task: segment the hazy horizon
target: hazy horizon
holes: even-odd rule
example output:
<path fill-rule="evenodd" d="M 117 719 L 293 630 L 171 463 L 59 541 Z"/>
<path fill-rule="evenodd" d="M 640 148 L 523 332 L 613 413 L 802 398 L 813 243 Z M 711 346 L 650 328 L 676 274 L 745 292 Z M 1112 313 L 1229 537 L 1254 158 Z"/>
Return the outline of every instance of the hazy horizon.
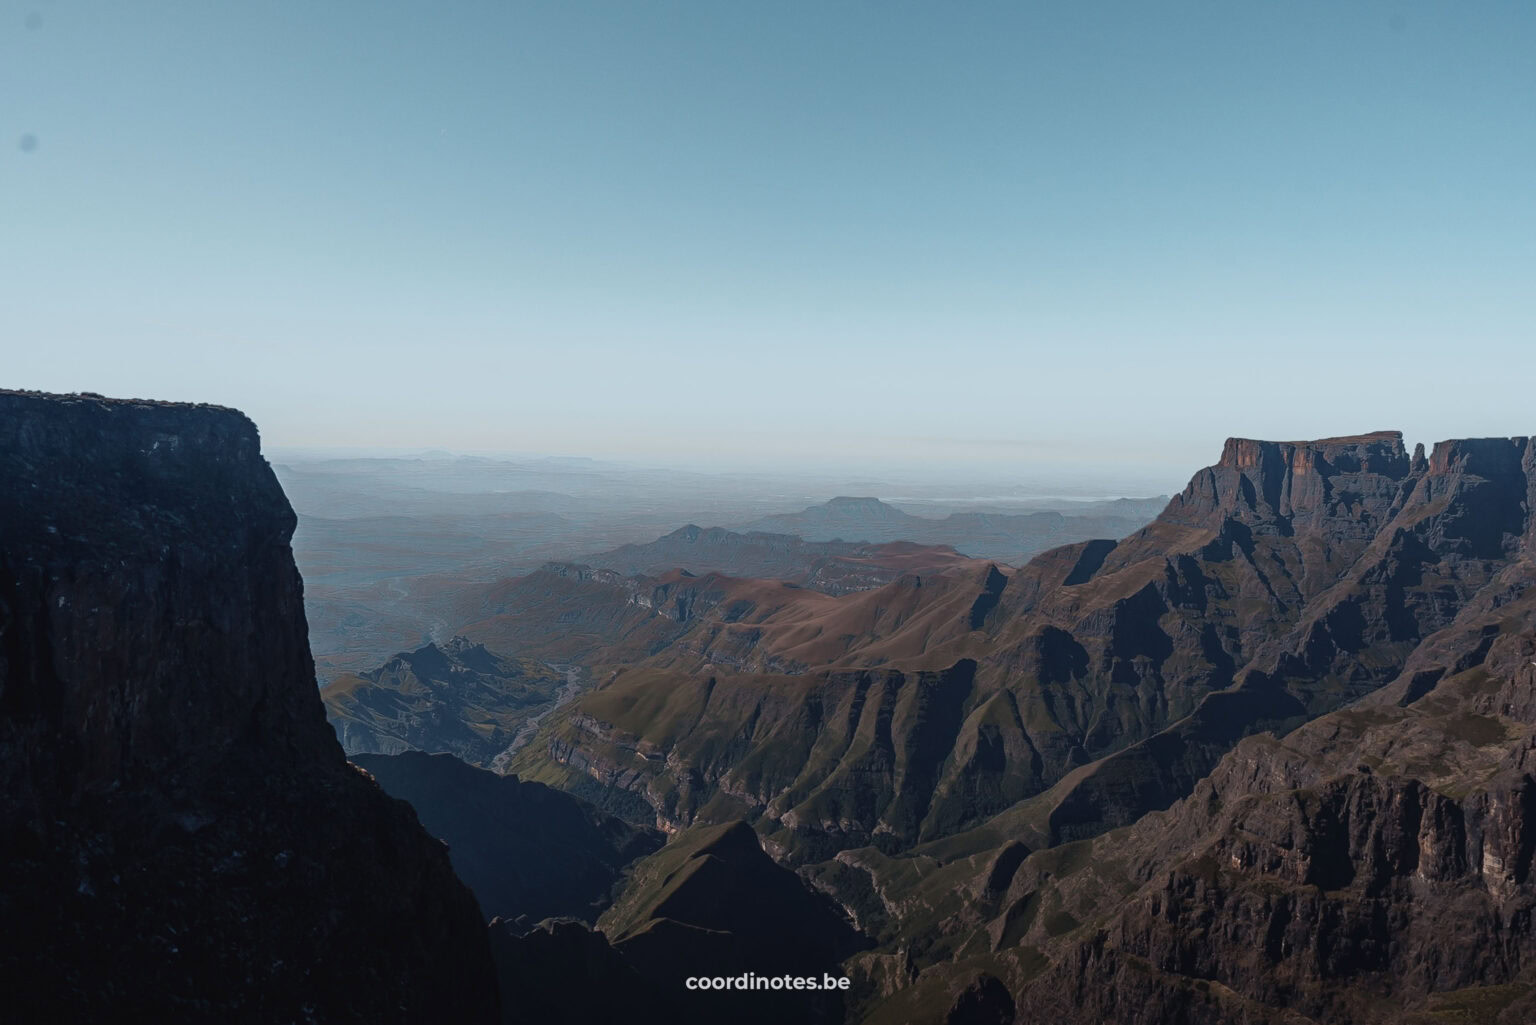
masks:
<path fill-rule="evenodd" d="M 1029 490 L 1046 481 L 1076 481 L 1086 486 L 1104 484 L 1111 489 L 1092 498 L 1141 497 L 1178 491 L 1193 472 L 1216 463 L 1225 442 L 1236 435 L 1213 437 L 1205 452 L 1196 455 L 1196 462 L 1176 463 L 1165 452 L 1157 458 L 1120 462 L 1109 461 L 1101 450 L 1088 460 L 1074 458 L 1082 444 L 1010 446 L 1020 454 L 1018 460 L 923 460 L 908 453 L 887 453 L 861 459 L 851 450 L 834 449 L 777 457 L 759 450 L 738 451 L 729 449 L 629 453 L 618 451 L 535 451 L 508 449 L 449 449 L 425 446 L 264 445 L 264 454 L 274 462 L 317 462 L 362 459 L 393 460 L 458 460 L 579 464 L 635 470 L 649 468 L 716 476 L 786 476 L 798 478 L 866 479 L 891 484 L 907 481 L 926 484 L 1010 484 Z M 1469 438 L 1523 437 L 1529 435 L 1461 435 L 1419 439 L 1400 432 L 1409 453 L 1421 444 L 1428 453 L 1438 444 Z M 1376 433 L 1376 429 L 1353 432 L 1253 439 L 1281 443 L 1301 443 Z M 1010 447 L 984 441 L 975 444 L 984 450 Z M 1039 497 L 1074 498 L 1079 496 L 1043 494 Z M 1178 486 L 1157 484 L 1177 478 Z M 1135 491 L 1140 484 L 1152 490 Z"/>
<path fill-rule="evenodd" d="M 506 466 L 547 467 L 555 472 L 612 472 L 624 475 L 655 473 L 675 478 L 681 488 L 691 477 L 703 482 L 781 482 L 789 486 L 785 496 L 815 504 L 836 497 L 872 497 L 888 502 L 1016 505 L 1045 501 L 1085 502 L 1165 496 L 1180 490 L 1197 467 L 1172 468 L 1154 464 L 1076 464 L 1041 462 L 984 467 L 862 460 L 832 456 L 777 460 L 726 453 L 689 459 L 672 453 L 651 458 L 486 450 L 465 453 L 438 449 L 390 449 L 264 446 L 264 454 L 273 465 L 330 470 L 329 464 L 352 462 L 467 462 L 470 468 Z"/>

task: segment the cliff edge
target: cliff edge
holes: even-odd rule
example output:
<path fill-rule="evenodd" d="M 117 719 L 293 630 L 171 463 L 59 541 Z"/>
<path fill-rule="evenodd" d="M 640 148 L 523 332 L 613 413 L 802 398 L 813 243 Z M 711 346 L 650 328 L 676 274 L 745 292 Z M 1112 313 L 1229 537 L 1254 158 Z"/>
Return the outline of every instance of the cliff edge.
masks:
<path fill-rule="evenodd" d="M 0 985 L 13 1020 L 175 1020 L 364 1022 L 495 1021 L 498 1004 L 487 942 L 475 900 L 451 872 L 446 850 L 423 831 L 411 810 L 347 763 L 324 717 L 308 645 L 300 579 L 289 546 L 296 519 L 260 450 L 256 428 L 243 414 L 224 408 L 0 391 L 0 717 Z"/>

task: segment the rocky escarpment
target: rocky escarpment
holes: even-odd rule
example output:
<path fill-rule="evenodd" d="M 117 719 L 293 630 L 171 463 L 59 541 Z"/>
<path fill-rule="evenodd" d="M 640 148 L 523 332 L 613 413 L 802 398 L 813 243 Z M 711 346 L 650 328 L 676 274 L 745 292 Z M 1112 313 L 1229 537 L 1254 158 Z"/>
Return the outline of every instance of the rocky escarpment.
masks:
<path fill-rule="evenodd" d="M 903 864 L 884 864 L 871 855 L 845 858 L 847 870 L 882 881 L 869 912 L 883 936 L 923 936 L 926 947 L 907 945 L 906 975 L 892 976 L 878 960 L 863 967 L 879 1015 L 937 1021 L 913 1009 L 949 1002 L 983 975 L 1005 981 L 1021 1010 L 1071 1023 L 1338 1023 L 1526 1022 L 1536 1008 L 1536 565 L 1530 497 L 1536 482 L 1536 450 L 1526 438 L 1441 444 L 1429 458 L 1417 458 L 1382 551 L 1402 550 L 1413 540 L 1480 587 L 1415 644 L 1388 683 L 1346 707 L 1320 716 L 1279 738 L 1260 734 L 1243 740 L 1171 808 L 1094 838 L 1035 850 L 1024 818 L 998 819 L 992 848 L 921 849 Z M 1438 597 L 1456 593 L 1436 569 Z M 825 885 L 855 888 L 826 872 Z M 1388 628 L 1367 616 L 1365 632 Z"/>
<path fill-rule="evenodd" d="M 1301 444 L 1230 441 L 1218 466 L 1200 472 L 1153 526 L 1106 550 L 1051 553 L 1012 578 L 996 615 L 1008 618 L 995 659 L 1041 681 L 1040 700 L 1063 730 L 1041 736 L 1025 729 L 1054 783 L 1028 838 L 1033 846 L 1079 839 L 1127 823 L 1184 795 L 1238 738 L 1261 729 L 1283 730 L 1381 688 L 1400 673 L 1421 643 L 1478 602 L 1518 558 L 1530 482 L 1521 465 L 1526 439 L 1443 443 L 1432 459 L 1408 456 L 1396 434 L 1381 434 Z M 1101 753 L 1108 756 L 1076 769 L 1072 760 Z"/>
<path fill-rule="evenodd" d="M 1294 535 L 1297 531 L 1320 528 L 1368 539 L 1400 494 L 1399 483 L 1424 466 L 1407 455 L 1399 432 L 1379 432 L 1371 434 L 1306 442 L 1271 442 L 1237 438 L 1226 440 L 1219 462 L 1196 475 L 1183 493 L 1175 497 L 1160 518 L 1162 522 L 1217 528 L 1234 519 L 1261 533 Z"/>
<path fill-rule="evenodd" d="M 288 544 L 295 521 L 245 416 L 220 408 L 0 392 L 0 675 L 0 965 L 7 1017 L 39 1021 L 154 1020 L 423 1022 L 495 1020 L 497 1001 L 487 945 L 476 904 L 410 810 L 347 764 L 323 714 L 307 644 L 301 585 Z"/>
<path fill-rule="evenodd" d="M 1066 993 L 1082 1007 L 1077 1020 L 1152 1021 L 1182 1005 L 1189 1021 L 1222 1021 L 1242 1001 L 1283 1020 L 1281 1010 L 1331 1022 L 1475 1020 L 1513 1024 L 1530 1020 L 1536 972 L 1536 725 L 1536 567 L 1528 547 L 1480 600 L 1422 645 L 1398 681 L 1350 708 L 1322 717 L 1278 742 L 1256 737 L 1232 752 L 1186 801 L 1121 838 L 1121 854 L 1146 850 L 1131 879 L 1146 881 L 1124 908 L 1093 931 L 1030 991 Z M 1140 1007 L 1107 1008 L 1102 993 L 1141 994 Z"/>

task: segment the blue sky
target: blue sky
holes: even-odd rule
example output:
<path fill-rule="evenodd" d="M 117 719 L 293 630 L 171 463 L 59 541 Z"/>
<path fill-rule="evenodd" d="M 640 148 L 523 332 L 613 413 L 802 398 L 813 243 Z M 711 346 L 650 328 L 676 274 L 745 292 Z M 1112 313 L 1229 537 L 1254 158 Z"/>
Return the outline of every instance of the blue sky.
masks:
<path fill-rule="evenodd" d="M 1416 439 L 1536 432 L 1530 399 L 1536 347 L 1536 6 L 1528 3 L 511 3 L 6 2 L 0 13 L 0 384 L 222 402 L 247 410 L 273 445 L 431 446 L 714 461 L 1025 466 L 1033 462 L 1205 464 L 1229 434 L 1288 438 L 1396 427 Z"/>

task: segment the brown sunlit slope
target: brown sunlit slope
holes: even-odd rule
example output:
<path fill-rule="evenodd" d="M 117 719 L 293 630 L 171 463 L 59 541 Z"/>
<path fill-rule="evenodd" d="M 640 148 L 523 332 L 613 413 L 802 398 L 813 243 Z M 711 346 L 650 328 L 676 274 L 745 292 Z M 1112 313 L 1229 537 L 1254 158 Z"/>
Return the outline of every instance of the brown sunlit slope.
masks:
<path fill-rule="evenodd" d="M 463 611 L 470 620 L 459 632 L 492 647 L 533 657 L 603 666 L 718 664 L 771 671 L 800 671 L 833 663 L 857 648 L 870 650 L 871 659 L 925 656 L 929 645 L 923 634 L 938 630 L 948 639 L 969 630 L 957 604 L 974 603 L 977 580 L 1002 578 L 986 563 L 960 559 L 938 574 L 905 574 L 886 587 L 836 596 L 781 581 L 745 579 L 675 570 L 655 577 L 631 577 L 583 566 L 552 564 L 535 573 L 502 582 L 472 600 Z"/>
<path fill-rule="evenodd" d="M 644 590 L 610 579 L 611 602 L 599 613 L 582 600 L 512 616 L 529 635 L 626 620 L 618 640 L 594 660 L 607 665 L 597 689 L 562 711 L 518 759 L 518 772 L 653 810 L 663 826 L 738 816 L 753 817 L 780 854 L 811 859 L 872 843 L 891 851 L 973 828 L 1027 800 L 1033 843 L 1058 843 L 1130 822 L 1188 792 L 1241 737 L 1261 729 L 1287 728 L 1367 694 L 1393 679 L 1422 638 L 1447 625 L 1510 561 L 1503 538 L 1522 528 L 1527 482 L 1509 441 L 1451 443 L 1411 457 L 1394 432 L 1297 443 L 1229 440 L 1218 463 L 1200 472 L 1154 523 L 1121 541 L 1086 542 L 1047 552 L 1009 575 L 993 568 L 900 579 L 880 589 L 839 598 L 712 577 L 678 578 Z"/>

